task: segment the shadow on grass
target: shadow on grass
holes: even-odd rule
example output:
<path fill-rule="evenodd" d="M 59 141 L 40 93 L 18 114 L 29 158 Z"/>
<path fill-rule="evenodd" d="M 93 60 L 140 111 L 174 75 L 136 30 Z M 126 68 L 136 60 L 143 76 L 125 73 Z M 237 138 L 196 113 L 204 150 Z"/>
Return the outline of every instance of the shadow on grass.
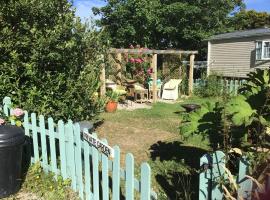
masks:
<path fill-rule="evenodd" d="M 151 159 L 154 161 L 160 161 L 161 163 L 165 161 L 173 161 L 176 166 L 168 169 L 163 169 L 163 172 L 166 171 L 166 174 L 159 172 L 158 171 L 155 175 L 156 180 L 169 199 L 198 199 L 199 183 L 199 175 L 195 171 L 200 168 L 200 157 L 206 153 L 206 150 L 199 148 L 190 146 L 186 146 L 182 143 L 178 141 L 170 142 L 162 142 L 160 141 L 150 147 L 151 155 Z M 177 166 L 181 166 L 192 169 L 190 174 L 186 174 L 182 172 L 177 170 Z"/>

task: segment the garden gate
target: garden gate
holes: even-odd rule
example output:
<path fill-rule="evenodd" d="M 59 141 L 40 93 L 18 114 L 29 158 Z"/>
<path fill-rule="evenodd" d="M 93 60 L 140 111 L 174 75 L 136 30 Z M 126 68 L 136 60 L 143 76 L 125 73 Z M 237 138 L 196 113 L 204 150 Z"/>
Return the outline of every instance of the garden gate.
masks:
<path fill-rule="evenodd" d="M 125 169 L 120 169 L 120 149 L 116 145 L 112 150 L 114 154 L 114 158 L 110 158 L 105 154 L 100 152 L 95 145 L 92 145 L 87 141 L 82 138 L 79 123 L 74 123 L 70 120 L 65 124 L 61 119 L 56 124 L 51 116 L 47 121 L 43 115 L 37 117 L 35 113 L 29 113 L 25 111 L 23 123 L 23 127 L 26 135 L 30 139 L 33 151 L 31 162 L 34 163 L 40 162 L 41 165 L 45 172 L 54 172 L 56 180 L 59 175 L 66 179 L 70 179 L 72 188 L 74 191 L 78 192 L 81 199 L 92 199 L 96 200 L 101 199 L 107 200 L 109 199 L 118 200 L 124 198 L 130 200 L 140 197 L 141 200 L 157 199 L 156 193 L 151 190 L 151 169 L 147 163 L 141 164 L 141 176 L 139 181 L 134 177 L 134 158 L 132 154 L 128 153 L 125 159 Z M 4 113 L 9 117 L 11 110 L 11 99 L 8 97 L 4 97 L 3 104 Z M 102 141 L 98 139 L 95 133 L 91 134 L 95 141 L 101 144 L 107 145 L 107 142 L 104 138 Z M 87 129 L 83 132 L 87 134 Z M 135 191 L 139 192 L 136 195 Z"/>
<path fill-rule="evenodd" d="M 220 182 L 228 180 L 230 178 L 228 174 L 230 173 L 225 167 L 225 154 L 221 151 L 217 151 L 212 154 L 206 154 L 200 158 L 200 165 L 205 170 L 200 173 L 199 194 L 199 200 L 219 200 L 224 199 L 224 190 L 220 186 Z M 238 166 L 239 170 L 236 177 L 235 181 L 239 187 L 237 190 L 238 199 L 250 200 L 252 196 L 253 182 L 250 178 L 246 177 L 248 170 L 249 164 L 244 156 L 239 159 L 239 164 Z M 270 189 L 270 184 L 267 184 L 266 189 Z M 270 183 L 270 180 L 267 181 Z"/>

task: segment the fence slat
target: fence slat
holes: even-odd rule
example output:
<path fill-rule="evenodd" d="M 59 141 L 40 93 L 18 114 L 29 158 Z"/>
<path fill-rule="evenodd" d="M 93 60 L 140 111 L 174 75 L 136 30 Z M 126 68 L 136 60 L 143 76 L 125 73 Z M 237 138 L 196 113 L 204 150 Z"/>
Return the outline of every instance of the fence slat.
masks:
<path fill-rule="evenodd" d="M 239 82 L 238 80 L 235 80 L 234 87 L 234 95 L 236 96 L 238 94 Z"/>
<path fill-rule="evenodd" d="M 75 166 L 76 162 L 75 164 L 74 146 L 73 126 L 73 124 L 71 120 L 70 121 L 69 119 L 68 124 L 65 125 L 66 138 L 68 142 L 65 144 L 67 144 L 66 148 L 67 162 L 67 174 L 71 179 L 73 191 L 77 191 L 76 184 L 76 179 Z"/>
<path fill-rule="evenodd" d="M 103 200 L 109 200 L 109 181 L 108 164 L 108 157 L 104 154 L 102 154 L 102 194 Z M 103 139 L 104 144 L 107 144 L 107 140 Z"/>
<path fill-rule="evenodd" d="M 120 148 L 117 146 L 115 146 L 114 149 L 114 157 L 115 155 L 113 162 L 113 189 L 112 194 L 113 192 L 113 198 L 111 199 L 115 200 L 119 200 L 120 196 Z"/>
<path fill-rule="evenodd" d="M 151 170 L 148 164 L 147 163 L 143 163 L 141 166 L 141 200 L 150 200 L 151 188 Z"/>
<path fill-rule="evenodd" d="M 218 182 L 220 177 L 224 176 L 225 171 L 224 166 L 225 168 L 225 154 L 221 151 L 217 151 L 213 153 L 213 161 L 212 178 L 212 198 L 210 199 L 217 199 L 215 200 L 223 199 L 223 193 L 222 189 L 216 186 L 217 182 Z"/>
<path fill-rule="evenodd" d="M 55 137 L 54 122 L 52 118 L 51 117 L 49 118 L 48 119 L 49 134 L 50 150 L 51 164 L 52 168 L 52 172 L 55 173 L 55 176 L 53 177 L 57 178 L 57 165 L 56 154 L 55 141 Z"/>
<path fill-rule="evenodd" d="M 39 161 L 39 148 L 38 143 L 37 128 L 36 114 L 34 113 L 32 113 L 31 116 L 32 131 L 33 143 L 34 157 L 34 161 L 35 163 Z"/>
<path fill-rule="evenodd" d="M 99 162 L 99 153 L 97 149 L 93 146 L 91 147 L 92 149 L 92 156 L 93 172 L 93 191 L 94 195 L 93 196 L 95 200 L 99 200 L 99 168 L 98 170 Z M 96 134 L 94 132 L 93 134 L 94 138 L 97 138 Z"/>
<path fill-rule="evenodd" d="M 6 116 L 10 116 L 9 110 L 11 107 L 11 98 L 9 97 L 4 97 L 3 102 L 3 109 L 4 113 Z"/>
<path fill-rule="evenodd" d="M 61 120 L 59 120 L 58 123 L 59 142 L 60 154 L 60 164 L 61 174 L 63 178 L 63 179 L 67 179 L 67 173 L 66 169 L 67 171 L 66 160 L 66 152 L 65 135 L 64 122 Z"/>
<path fill-rule="evenodd" d="M 48 172 L 48 165 L 47 148 L 46 135 L 45 124 L 45 120 L 43 115 L 40 115 L 39 118 L 40 133 L 41 141 L 41 146 L 42 152 L 41 150 L 42 154 L 41 156 L 42 158 L 42 164 L 44 168 L 45 171 Z"/>
<path fill-rule="evenodd" d="M 89 151 L 90 147 L 87 141 L 85 141 L 83 142 L 84 156 L 84 161 L 85 183 L 85 190 L 86 200 L 88 200 L 93 199 L 91 191 L 91 184 L 90 167 L 90 158 L 89 160 L 90 153 Z M 87 129 L 83 130 L 87 133 L 88 133 L 88 131 Z"/>
<path fill-rule="evenodd" d="M 211 194 L 209 190 L 209 185 L 211 182 L 211 173 L 210 166 L 212 163 L 212 159 L 210 155 L 208 154 L 204 154 L 200 159 L 200 165 L 201 167 L 205 167 L 204 171 L 200 173 L 199 184 L 199 200 L 206 200 L 210 199 L 210 194 Z"/>
<path fill-rule="evenodd" d="M 25 135 L 28 136 L 30 136 L 29 127 L 29 116 L 27 111 L 24 111 L 24 117 L 23 126 L 25 131 Z"/>
<path fill-rule="evenodd" d="M 237 183 L 239 184 L 240 188 L 238 190 L 238 200 L 241 197 L 246 200 L 250 200 L 251 198 L 251 193 L 253 184 L 252 180 L 248 179 L 245 175 L 246 175 L 248 171 L 249 163 L 248 163 L 246 158 L 244 157 L 240 159 L 239 167 L 239 171 Z"/>
<path fill-rule="evenodd" d="M 134 198 L 134 158 L 132 154 L 128 153 L 126 156 L 126 187 L 125 185 L 126 189 L 126 199 L 129 200 L 133 200 Z"/>
<path fill-rule="evenodd" d="M 76 123 L 73 127 L 75 139 L 75 144 L 76 142 L 75 148 L 75 152 L 76 170 L 76 174 L 78 187 L 79 193 L 80 198 L 83 199 L 84 197 L 84 191 L 82 175 L 82 160 L 81 143 L 81 136 L 80 127 L 78 123 Z"/>

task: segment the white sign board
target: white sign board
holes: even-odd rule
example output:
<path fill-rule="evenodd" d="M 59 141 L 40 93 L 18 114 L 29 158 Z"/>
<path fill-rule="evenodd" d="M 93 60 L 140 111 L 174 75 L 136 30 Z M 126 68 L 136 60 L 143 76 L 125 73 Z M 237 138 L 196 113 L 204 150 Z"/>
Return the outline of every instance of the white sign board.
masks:
<path fill-rule="evenodd" d="M 84 132 L 83 131 L 83 135 L 82 135 L 84 140 L 85 140 L 100 151 L 106 155 L 111 157 L 114 158 L 114 149 L 103 142 L 99 140 L 98 139 L 93 137 L 91 134 Z"/>

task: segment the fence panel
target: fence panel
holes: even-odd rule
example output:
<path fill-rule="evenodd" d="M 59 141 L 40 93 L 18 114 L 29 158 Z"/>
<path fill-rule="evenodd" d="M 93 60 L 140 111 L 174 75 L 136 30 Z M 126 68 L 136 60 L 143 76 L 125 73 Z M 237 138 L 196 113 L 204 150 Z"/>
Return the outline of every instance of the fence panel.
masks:
<path fill-rule="evenodd" d="M 221 87 L 222 85 L 221 91 L 221 95 L 224 91 L 225 88 L 231 95 L 232 95 L 236 96 L 238 93 L 239 89 L 245 82 L 245 80 L 233 80 L 221 79 L 220 81 Z M 203 86 L 206 85 L 206 81 L 201 79 L 194 79 L 194 86 L 197 87 Z"/>
<path fill-rule="evenodd" d="M 224 192 L 220 185 L 220 178 L 225 180 L 229 178 L 225 171 L 225 155 L 222 151 L 217 151 L 212 154 L 207 154 L 201 157 L 200 163 L 201 167 L 207 164 L 206 170 L 200 173 L 199 197 L 199 200 L 207 200 L 211 199 L 216 200 L 223 199 L 224 195 Z M 240 186 L 237 191 L 237 199 L 244 199 L 249 200 L 251 199 L 253 184 L 252 180 L 247 178 L 246 176 L 248 172 L 249 163 L 245 157 L 241 157 L 239 164 L 239 171 L 237 177 L 236 183 Z"/>
<path fill-rule="evenodd" d="M 120 150 L 118 146 L 113 147 L 115 157 L 110 160 L 107 155 L 100 152 L 95 145 L 91 145 L 85 140 L 82 141 L 80 127 L 78 123 L 74 124 L 70 119 L 66 125 L 62 120 L 59 120 L 57 124 L 54 123 L 53 118 L 50 118 L 46 121 L 43 115 L 38 116 L 38 121 L 35 113 L 31 113 L 29 122 L 29 115 L 27 111 L 25 111 L 23 123 L 23 127 L 25 130 L 25 134 L 31 138 L 34 152 L 32 163 L 40 162 L 45 172 L 49 171 L 55 173 L 55 179 L 58 175 L 62 175 L 63 179 L 71 179 L 71 186 L 74 191 L 78 191 L 81 199 L 93 199 L 98 200 L 102 195 L 102 199 L 106 200 L 110 199 L 110 190 L 112 193 L 112 199 L 116 200 L 120 199 L 120 191 L 121 186 L 120 181 L 124 181 L 123 187 L 125 187 L 126 199 L 134 199 L 134 189 L 141 193 L 141 199 L 148 200 L 152 197 L 152 199 L 157 199 L 157 196 L 155 192 L 151 190 L 151 169 L 147 163 L 141 164 L 141 177 L 139 182 L 134 176 L 134 158 L 132 154 L 126 154 L 126 169 L 122 170 L 120 167 Z M 11 111 L 11 99 L 7 97 L 3 100 L 3 109 L 6 115 L 9 116 Z M 112 178 L 112 188 L 110 188 L 109 179 Z M 97 136 L 94 132 L 92 136 L 98 140 Z M 103 139 L 104 144 L 107 144 L 107 140 Z M 99 191 L 101 183 L 102 187 L 102 191 Z M 57 162 L 57 158 L 59 158 L 59 163 Z M 89 131 L 83 130 L 87 133 Z M 101 176 L 99 175 L 101 169 Z M 112 174 L 110 177 L 110 171 Z"/>

